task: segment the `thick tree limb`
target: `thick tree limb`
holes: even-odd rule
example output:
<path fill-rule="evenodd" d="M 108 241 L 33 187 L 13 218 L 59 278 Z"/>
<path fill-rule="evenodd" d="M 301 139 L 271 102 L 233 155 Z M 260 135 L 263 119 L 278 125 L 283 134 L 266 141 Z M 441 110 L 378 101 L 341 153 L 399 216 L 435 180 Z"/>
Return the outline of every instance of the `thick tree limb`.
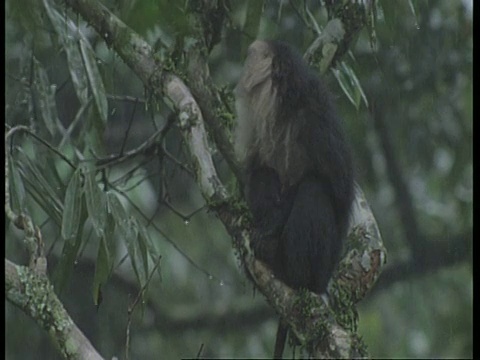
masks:
<path fill-rule="evenodd" d="M 62 355 L 65 359 L 86 360 L 99 360 L 103 359 L 84 335 L 78 328 L 73 321 L 54 292 L 53 287 L 46 276 L 39 274 L 27 267 L 17 265 L 5 259 L 5 295 L 7 300 L 24 311 L 28 315 L 44 329 L 49 333 L 51 339 L 58 347 Z"/>

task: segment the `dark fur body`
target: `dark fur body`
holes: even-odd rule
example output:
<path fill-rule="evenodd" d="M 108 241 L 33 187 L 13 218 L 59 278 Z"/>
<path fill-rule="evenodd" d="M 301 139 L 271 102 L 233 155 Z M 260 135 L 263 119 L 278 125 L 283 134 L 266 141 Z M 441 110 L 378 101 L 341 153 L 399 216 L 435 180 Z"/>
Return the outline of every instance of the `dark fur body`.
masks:
<path fill-rule="evenodd" d="M 270 87 L 267 91 L 276 97 L 271 112 L 249 111 L 246 120 L 239 117 L 239 121 L 253 121 L 255 128 L 245 141 L 246 192 L 247 200 L 252 212 L 255 230 L 252 245 L 256 256 L 270 266 L 277 277 L 293 288 L 305 288 L 317 293 L 325 292 L 328 282 L 339 259 L 348 225 L 350 210 L 354 195 L 352 161 L 331 97 L 319 78 L 311 71 L 298 53 L 285 43 L 273 41 L 258 41 L 251 45 L 254 61 L 271 61 L 270 70 L 264 71 L 265 66 L 261 67 L 262 80 L 257 82 L 247 77 L 245 73 L 255 71 L 255 67 L 247 61 L 244 76 L 238 87 L 237 96 L 242 102 L 241 106 L 248 106 L 249 96 L 253 99 L 264 97 L 261 86 Z"/>

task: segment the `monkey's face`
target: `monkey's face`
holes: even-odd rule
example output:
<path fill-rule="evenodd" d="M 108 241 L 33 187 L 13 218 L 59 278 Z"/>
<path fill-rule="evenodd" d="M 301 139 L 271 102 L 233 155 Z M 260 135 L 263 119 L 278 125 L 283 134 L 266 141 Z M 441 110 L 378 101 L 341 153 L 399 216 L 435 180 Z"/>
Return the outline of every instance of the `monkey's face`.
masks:
<path fill-rule="evenodd" d="M 248 94 L 252 95 L 254 87 L 255 87 L 271 77 L 272 62 L 273 54 L 269 45 L 266 41 L 256 40 L 249 46 L 242 75 L 238 84 L 235 89 L 235 95 L 243 97 Z"/>
<path fill-rule="evenodd" d="M 276 90 L 272 85 L 272 68 L 273 52 L 270 44 L 266 41 L 256 40 L 249 47 L 242 75 L 234 91 L 236 99 L 237 121 L 235 148 L 240 161 L 244 159 L 250 154 L 254 154 L 260 152 L 270 152 L 270 149 L 265 150 L 273 141 L 264 142 L 263 139 L 273 139 L 272 132 L 275 127 L 276 117 Z"/>

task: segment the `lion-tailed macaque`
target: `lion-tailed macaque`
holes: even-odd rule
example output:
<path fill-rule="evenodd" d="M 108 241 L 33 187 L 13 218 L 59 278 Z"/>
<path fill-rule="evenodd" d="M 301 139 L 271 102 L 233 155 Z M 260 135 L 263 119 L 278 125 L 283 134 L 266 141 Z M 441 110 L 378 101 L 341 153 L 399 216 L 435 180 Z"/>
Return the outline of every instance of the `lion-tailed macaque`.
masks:
<path fill-rule="evenodd" d="M 272 270 L 276 277 L 294 289 L 304 288 L 319 294 L 324 293 L 341 254 L 343 241 L 346 235 L 354 192 L 353 168 L 350 150 L 343 133 L 341 123 L 330 95 L 320 78 L 310 69 L 298 52 L 285 42 L 257 40 L 250 45 L 243 72 L 235 91 L 238 122 L 235 134 L 235 150 L 244 166 L 246 183 L 245 192 L 253 217 L 254 234 L 252 240 L 252 247 L 257 258 L 265 262 Z M 274 357 L 282 357 L 287 329 L 280 320 Z"/>

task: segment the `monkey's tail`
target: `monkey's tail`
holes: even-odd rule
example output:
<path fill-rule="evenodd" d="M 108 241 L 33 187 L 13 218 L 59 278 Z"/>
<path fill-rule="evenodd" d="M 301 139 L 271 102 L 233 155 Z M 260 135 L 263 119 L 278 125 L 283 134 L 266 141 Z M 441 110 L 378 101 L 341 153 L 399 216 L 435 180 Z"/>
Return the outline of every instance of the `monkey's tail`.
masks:
<path fill-rule="evenodd" d="M 284 349 L 288 331 L 288 324 L 282 319 L 280 319 L 279 322 L 277 330 L 275 345 L 273 358 L 276 359 L 282 359 Z"/>

